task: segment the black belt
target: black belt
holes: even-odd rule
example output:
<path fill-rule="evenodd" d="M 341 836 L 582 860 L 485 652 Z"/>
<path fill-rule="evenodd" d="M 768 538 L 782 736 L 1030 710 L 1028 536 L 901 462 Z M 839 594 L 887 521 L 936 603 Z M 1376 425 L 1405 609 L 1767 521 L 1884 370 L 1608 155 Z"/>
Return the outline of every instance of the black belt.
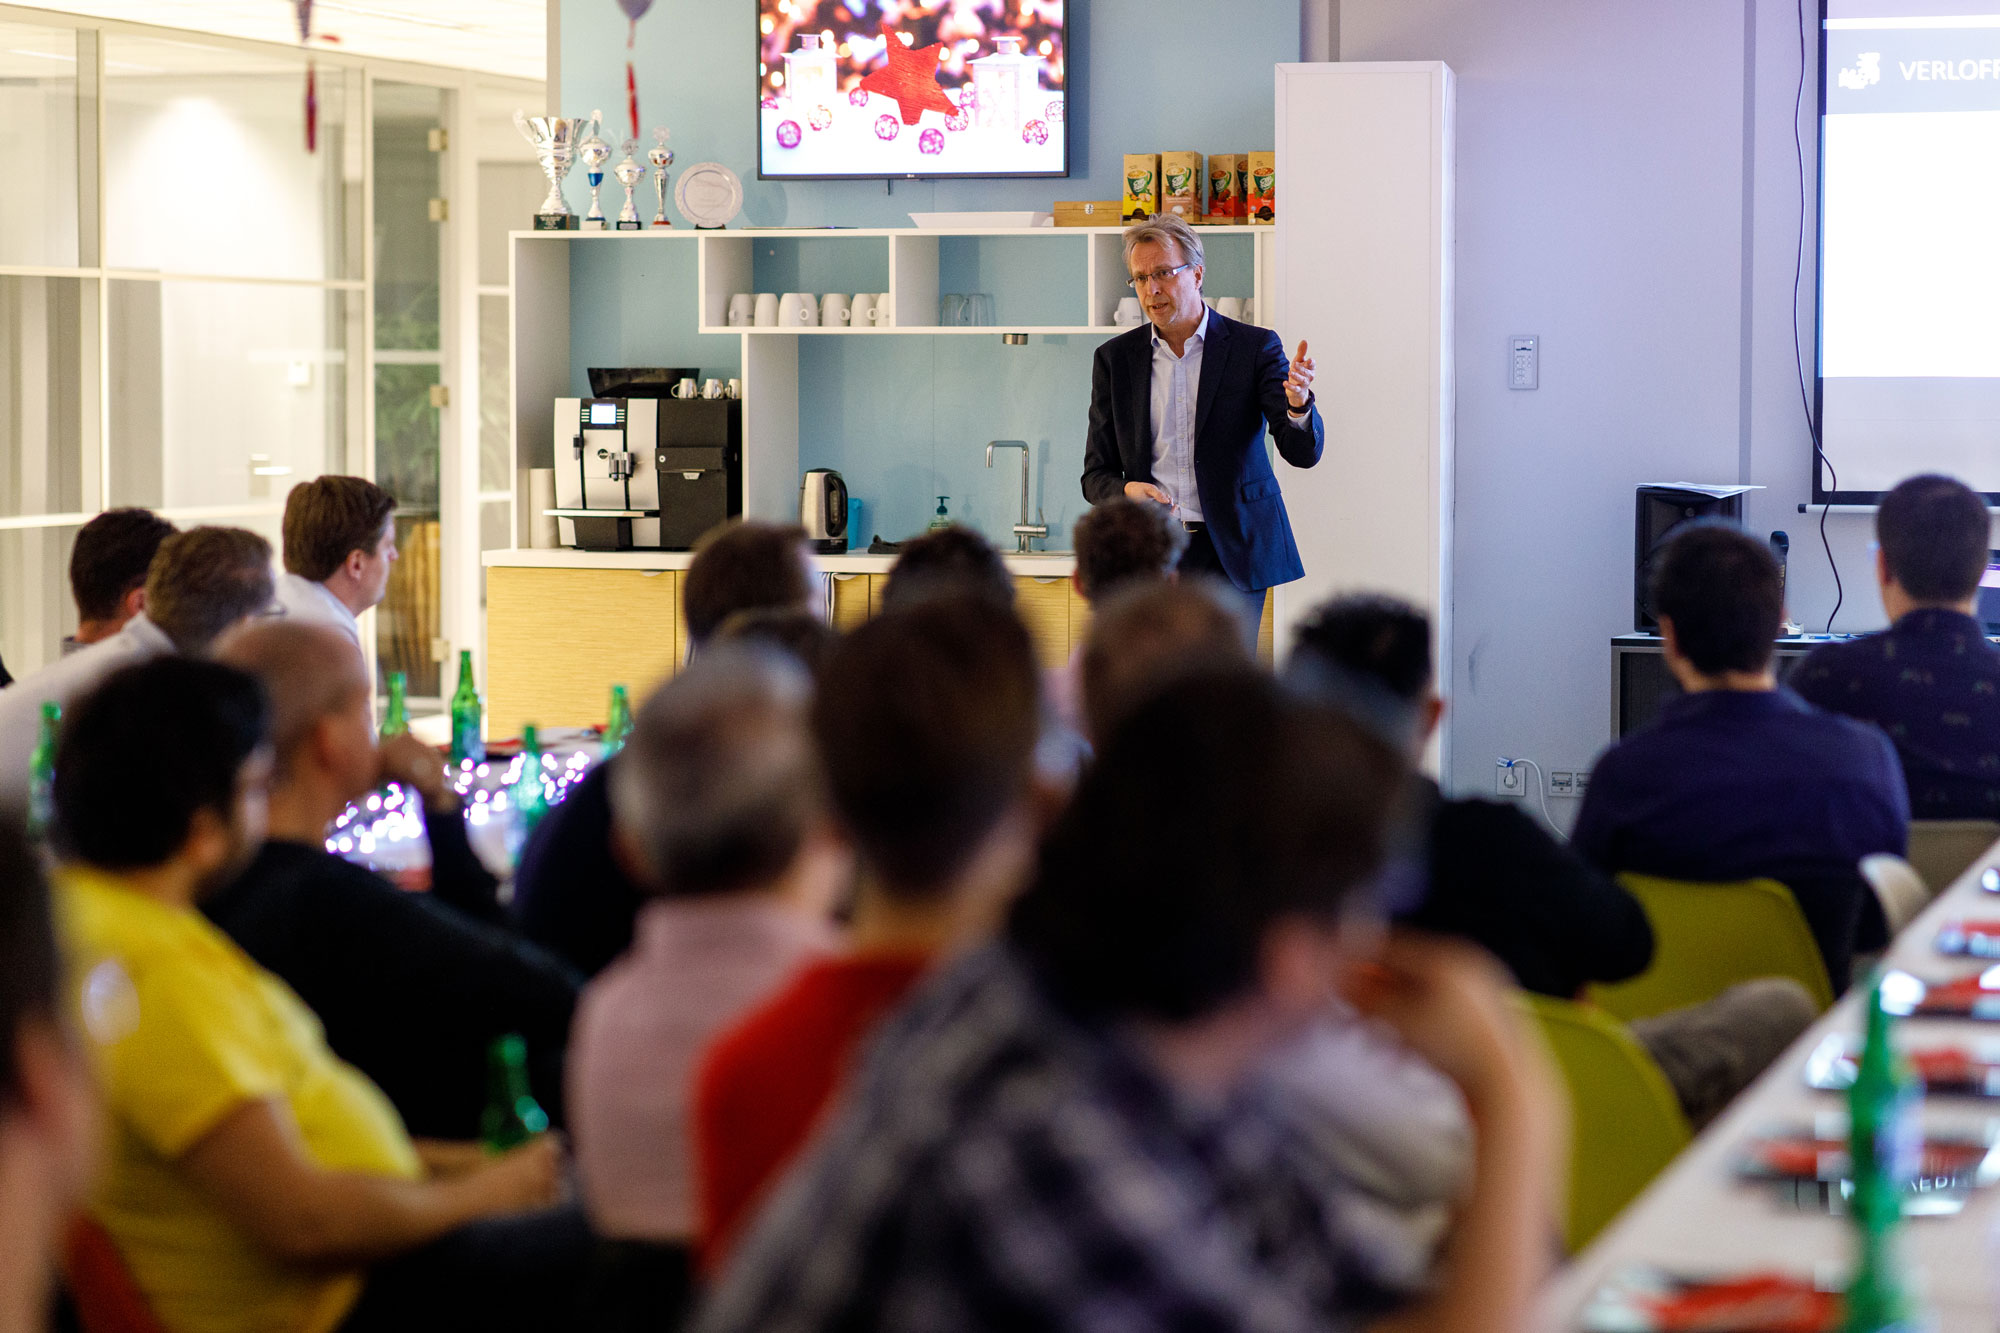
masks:
<path fill-rule="evenodd" d="M 1205 529 L 1207 525 L 1204 521 L 1183 521 L 1182 525 L 1187 532 L 1192 535 L 1202 533 Z"/>

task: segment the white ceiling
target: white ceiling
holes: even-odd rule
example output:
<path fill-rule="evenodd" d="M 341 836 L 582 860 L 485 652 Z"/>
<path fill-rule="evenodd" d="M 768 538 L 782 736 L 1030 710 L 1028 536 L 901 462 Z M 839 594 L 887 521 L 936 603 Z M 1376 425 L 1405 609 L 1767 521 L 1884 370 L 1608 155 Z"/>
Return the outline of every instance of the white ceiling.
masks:
<path fill-rule="evenodd" d="M 313 7 L 313 46 L 326 51 L 470 69 L 539 81 L 545 80 L 546 0 L 315 0 Z M 298 37 L 294 0 L 67 0 L 63 3 L 34 6 L 70 14 L 136 22 L 261 41 L 296 44 Z"/>

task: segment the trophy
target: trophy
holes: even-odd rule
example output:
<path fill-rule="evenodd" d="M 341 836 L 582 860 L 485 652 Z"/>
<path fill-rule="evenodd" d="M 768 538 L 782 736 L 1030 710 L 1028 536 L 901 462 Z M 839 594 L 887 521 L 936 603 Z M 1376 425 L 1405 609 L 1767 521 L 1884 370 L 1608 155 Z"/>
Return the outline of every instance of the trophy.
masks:
<path fill-rule="evenodd" d="M 625 198 L 615 228 L 621 231 L 643 229 L 634 201 L 633 194 L 635 188 L 644 178 L 647 171 L 634 160 L 633 155 L 636 149 L 636 140 L 627 138 L 622 145 L 624 157 L 613 173 L 625 190 Z"/>
<path fill-rule="evenodd" d="M 671 223 L 666 214 L 665 202 L 667 190 L 668 169 L 674 162 L 674 153 L 666 145 L 670 131 L 664 127 L 654 131 L 656 145 L 647 151 L 647 158 L 655 170 L 655 182 L 658 199 L 658 209 L 651 225 L 658 227 L 672 227 Z"/>
<path fill-rule="evenodd" d="M 586 169 L 586 178 L 591 190 L 591 205 L 582 222 L 583 230 L 606 230 L 608 224 L 601 207 L 600 191 L 604 178 L 604 166 L 611 156 L 611 146 L 597 133 L 597 125 L 601 123 L 601 113 L 594 113 L 592 118 L 592 132 L 579 146 L 577 152 Z"/>
<path fill-rule="evenodd" d="M 517 109 L 514 118 L 516 126 L 535 149 L 541 166 L 550 183 L 549 192 L 535 214 L 534 230 L 570 230 L 578 227 L 577 216 L 569 210 L 562 191 L 562 183 L 574 161 L 577 137 L 586 123 L 582 118 L 529 117 Z"/>

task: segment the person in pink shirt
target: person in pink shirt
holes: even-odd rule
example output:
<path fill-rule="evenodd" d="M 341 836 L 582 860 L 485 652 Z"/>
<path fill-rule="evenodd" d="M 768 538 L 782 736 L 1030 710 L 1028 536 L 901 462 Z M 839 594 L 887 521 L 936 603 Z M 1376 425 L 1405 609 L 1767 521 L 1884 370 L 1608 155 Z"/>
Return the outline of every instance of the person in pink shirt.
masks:
<path fill-rule="evenodd" d="M 710 652 L 645 702 L 611 783 L 615 849 L 653 896 L 641 910 L 631 948 L 590 983 L 579 1003 L 571 1039 L 566 1098 L 584 1204 L 602 1251 L 592 1294 L 593 1325 L 669 1327 L 689 1298 L 688 1248 L 695 1222 L 688 1106 L 693 1062 L 711 1038 L 801 964 L 832 948 L 831 906 L 853 873 L 850 853 L 829 820 L 807 722 L 810 685 L 789 658 L 747 648 Z"/>

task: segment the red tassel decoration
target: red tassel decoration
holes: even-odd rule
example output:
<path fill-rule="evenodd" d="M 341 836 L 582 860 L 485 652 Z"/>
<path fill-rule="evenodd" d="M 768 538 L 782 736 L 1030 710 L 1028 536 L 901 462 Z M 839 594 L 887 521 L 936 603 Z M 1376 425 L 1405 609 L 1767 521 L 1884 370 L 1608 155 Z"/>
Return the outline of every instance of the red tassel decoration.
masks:
<path fill-rule="evenodd" d="M 306 144 L 309 154 L 316 153 L 318 118 L 318 105 L 316 89 L 316 67 L 309 63 L 306 80 L 305 119 Z"/>
<path fill-rule="evenodd" d="M 640 120 L 638 98 L 634 65 L 630 53 L 634 50 L 636 41 L 636 18 L 630 21 L 628 36 L 628 56 L 627 69 L 628 105 L 631 127 L 631 139 L 636 140 L 639 135 Z"/>

